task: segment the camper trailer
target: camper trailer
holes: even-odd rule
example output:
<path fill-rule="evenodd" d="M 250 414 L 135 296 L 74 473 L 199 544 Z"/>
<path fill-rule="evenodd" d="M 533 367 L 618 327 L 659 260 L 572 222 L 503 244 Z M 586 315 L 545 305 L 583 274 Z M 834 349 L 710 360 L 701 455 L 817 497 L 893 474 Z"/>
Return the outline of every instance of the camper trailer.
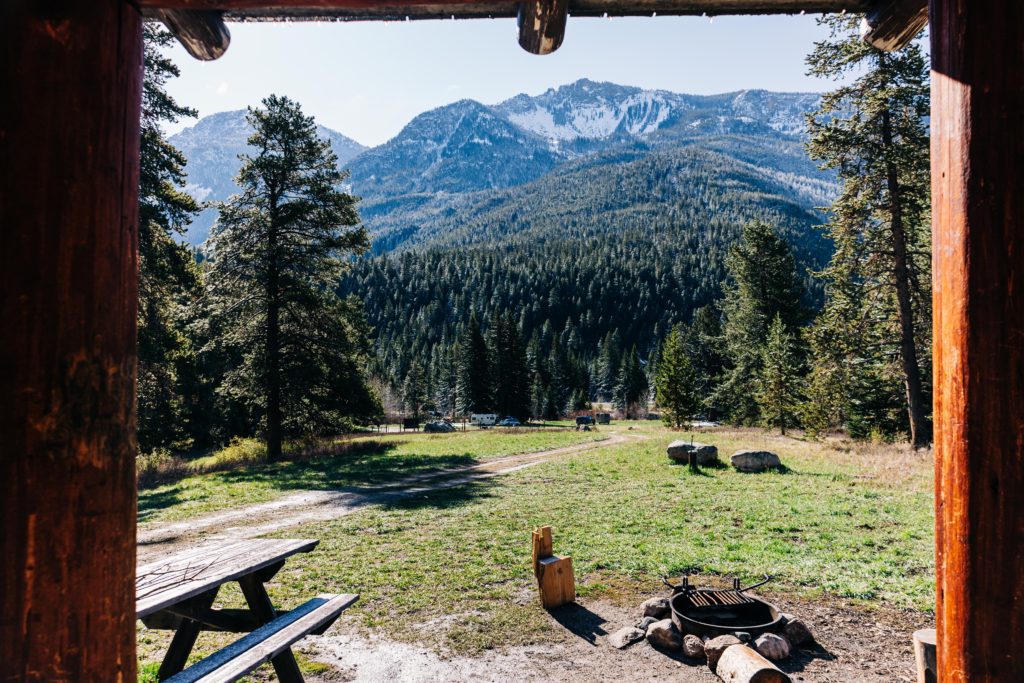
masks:
<path fill-rule="evenodd" d="M 470 419 L 470 423 L 473 425 L 483 427 L 494 426 L 497 421 L 497 415 L 492 413 L 486 413 L 482 414 L 471 414 Z"/>

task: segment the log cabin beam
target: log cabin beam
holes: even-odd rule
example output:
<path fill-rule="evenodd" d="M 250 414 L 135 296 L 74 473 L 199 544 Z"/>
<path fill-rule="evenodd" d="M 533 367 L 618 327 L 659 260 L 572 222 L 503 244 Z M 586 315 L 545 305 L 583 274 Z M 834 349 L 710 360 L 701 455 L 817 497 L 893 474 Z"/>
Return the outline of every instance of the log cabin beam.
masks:
<path fill-rule="evenodd" d="M 931 127 L 934 294 L 934 360 L 937 565 L 937 634 L 938 680 L 948 683 L 965 681 L 1024 682 L 1024 253 L 1024 49 L 1019 30 L 1024 24 L 1024 4 L 1018 0 L 932 0 L 930 7 L 932 75 Z"/>
<path fill-rule="evenodd" d="M 527 0 L 520 3 L 518 12 L 519 44 L 525 51 L 538 55 L 546 55 L 552 53 L 560 47 L 563 41 L 567 22 L 568 0 Z"/>
<path fill-rule="evenodd" d="M 134 681 L 136 677 L 134 589 L 135 545 L 134 407 L 139 125 L 142 76 L 142 23 L 138 9 L 123 0 L 25 0 L 0 3 L 0 91 L 7 100 L 0 110 L 0 312 L 3 322 L 0 352 L 0 681 Z"/>
<path fill-rule="evenodd" d="M 230 43 L 230 33 L 223 19 L 223 12 L 216 10 L 165 10 L 156 10 L 155 14 L 173 34 L 191 56 L 199 60 L 210 61 L 217 59 L 225 53 Z"/>
<path fill-rule="evenodd" d="M 876 48 L 887 51 L 899 50 L 911 42 L 927 24 L 928 14 L 928 0 L 875 0 L 862 19 L 860 30 L 862 39 Z"/>

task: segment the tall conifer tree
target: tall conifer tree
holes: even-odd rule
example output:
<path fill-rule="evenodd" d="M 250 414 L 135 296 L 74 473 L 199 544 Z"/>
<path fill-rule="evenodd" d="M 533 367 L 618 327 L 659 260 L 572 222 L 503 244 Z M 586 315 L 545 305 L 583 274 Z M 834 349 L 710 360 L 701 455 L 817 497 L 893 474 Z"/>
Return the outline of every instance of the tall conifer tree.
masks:
<path fill-rule="evenodd" d="M 859 39 L 857 17 L 833 15 L 819 21 L 833 30 L 830 39 L 818 43 L 807 61 L 811 75 L 839 79 L 855 73 L 856 79 L 823 96 L 819 110 L 808 117 L 811 138 L 808 151 L 827 168 L 836 170 L 842 182 L 841 194 L 833 205 L 827 231 L 835 246 L 834 256 L 823 274 L 827 282 L 827 306 L 818 321 L 820 345 L 815 374 L 826 375 L 816 385 L 824 388 L 838 383 L 851 389 L 840 398 L 847 421 L 883 423 L 897 385 L 901 384 L 910 437 L 916 447 L 930 442 L 929 396 L 931 321 L 930 296 L 930 221 L 928 116 L 929 112 L 928 65 L 916 43 L 894 53 L 881 51 Z M 859 383 L 842 381 L 854 364 Z M 836 413 L 827 407 L 818 412 Z"/>
<path fill-rule="evenodd" d="M 686 349 L 684 329 L 680 326 L 676 326 L 670 332 L 662 344 L 654 380 L 657 403 L 665 424 L 675 429 L 686 428 L 699 408 L 699 402 L 696 390 L 696 377 Z"/>
<path fill-rule="evenodd" d="M 198 271 L 189 249 L 177 240 L 198 210 L 196 201 L 184 192 L 185 156 L 165 139 L 160 125 L 196 115 L 195 110 L 179 104 L 165 90 L 166 81 L 179 75 L 178 67 L 160 51 L 174 39 L 160 24 L 148 22 L 144 25 L 144 73 L 140 147 L 139 210 L 139 271 L 137 411 L 139 445 L 144 452 L 157 447 L 189 446 L 195 433 L 190 407 L 194 402 L 200 388 L 189 380 L 194 374 L 195 355 L 185 325 L 184 304 L 200 295 Z"/>
<path fill-rule="evenodd" d="M 334 290 L 347 256 L 365 251 L 369 243 L 355 208 L 355 198 L 339 189 L 345 177 L 328 142 L 317 137 L 315 124 L 292 99 L 272 95 L 263 101 L 263 109 L 250 109 L 247 119 L 255 130 L 248 142 L 255 152 L 244 156 L 237 182 L 243 191 L 220 205 L 220 217 L 211 237 L 213 262 L 208 281 L 216 312 L 231 343 L 241 351 L 242 362 L 228 374 L 223 389 L 243 399 L 263 421 L 270 460 L 280 458 L 284 435 L 339 431 L 347 418 L 374 415 L 379 409 L 366 384 L 363 372 L 367 330 L 358 299 L 340 299 Z"/>
<path fill-rule="evenodd" d="M 800 403 L 799 383 L 802 375 L 798 349 L 794 336 L 783 323 L 780 315 L 776 315 L 769 328 L 765 345 L 762 351 L 762 363 L 756 396 L 765 426 L 780 428 L 780 433 L 785 434 L 787 427 L 795 426 L 797 413 Z"/>
<path fill-rule="evenodd" d="M 732 421 L 743 424 L 756 424 L 761 414 L 755 395 L 762 368 L 763 352 L 771 322 L 778 316 L 787 329 L 794 331 L 806 322 L 808 314 L 801 301 L 802 289 L 792 253 L 788 245 L 771 226 L 755 220 L 744 227 L 742 238 L 730 251 L 727 260 L 730 279 L 723 302 L 724 319 L 723 326 L 724 348 L 727 364 L 722 383 L 716 389 L 712 400 L 724 409 Z"/>

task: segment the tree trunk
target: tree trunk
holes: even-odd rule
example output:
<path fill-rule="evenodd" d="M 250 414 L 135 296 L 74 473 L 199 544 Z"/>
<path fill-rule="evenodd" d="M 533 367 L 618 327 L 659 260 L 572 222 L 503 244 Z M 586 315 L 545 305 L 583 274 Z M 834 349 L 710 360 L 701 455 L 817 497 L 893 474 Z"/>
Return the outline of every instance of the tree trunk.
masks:
<path fill-rule="evenodd" d="M 0 179 L 0 381 L 0 672 L 0 681 L 134 681 L 136 677 L 135 632 L 135 417 L 139 128 L 142 79 L 142 24 L 138 10 L 127 1 L 51 2 L 0 1 Z"/>
<path fill-rule="evenodd" d="M 892 245 L 893 249 L 893 275 L 896 291 L 900 332 L 900 350 L 910 428 L 910 440 L 915 449 L 930 443 L 931 436 L 926 417 L 914 326 L 914 314 L 911 298 L 911 287 L 906 235 L 904 226 L 902 200 L 897 168 L 889 158 L 886 162 L 887 184 L 890 204 Z M 887 109 L 883 113 L 882 131 L 883 147 L 889 153 L 893 144 L 890 113 Z"/>
<path fill-rule="evenodd" d="M 266 357 L 267 425 L 266 439 L 268 460 L 272 462 L 280 460 L 282 453 L 282 417 L 281 398 L 282 386 L 280 364 L 280 288 L 277 249 L 276 216 L 276 200 L 272 200 L 270 224 L 268 236 L 267 311 L 266 344 L 265 349 Z"/>

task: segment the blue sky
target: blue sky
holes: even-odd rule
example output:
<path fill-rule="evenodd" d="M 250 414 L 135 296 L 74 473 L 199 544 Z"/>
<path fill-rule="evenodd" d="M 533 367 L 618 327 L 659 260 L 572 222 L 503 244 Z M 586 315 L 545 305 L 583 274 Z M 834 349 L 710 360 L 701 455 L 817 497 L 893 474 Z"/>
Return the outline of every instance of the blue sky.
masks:
<path fill-rule="evenodd" d="M 183 75 L 169 84 L 169 90 L 180 102 L 196 107 L 202 115 L 254 105 L 270 93 L 289 95 L 319 122 L 369 146 L 391 139 L 416 114 L 466 97 L 491 104 L 521 93 L 536 94 L 581 78 L 689 93 L 708 94 L 755 88 L 783 91 L 824 91 L 832 84 L 805 76 L 804 56 L 826 33 L 811 16 L 771 16 L 767 17 L 676 17 L 600 19 L 570 18 L 563 46 L 553 55 L 538 57 L 522 51 L 516 40 L 516 25 L 513 19 L 382 23 L 303 23 L 231 24 L 232 43 L 225 57 L 207 64 L 192 59 L 177 45 L 172 54 Z M 171 128 L 171 133 L 195 121 L 191 119 Z"/>

